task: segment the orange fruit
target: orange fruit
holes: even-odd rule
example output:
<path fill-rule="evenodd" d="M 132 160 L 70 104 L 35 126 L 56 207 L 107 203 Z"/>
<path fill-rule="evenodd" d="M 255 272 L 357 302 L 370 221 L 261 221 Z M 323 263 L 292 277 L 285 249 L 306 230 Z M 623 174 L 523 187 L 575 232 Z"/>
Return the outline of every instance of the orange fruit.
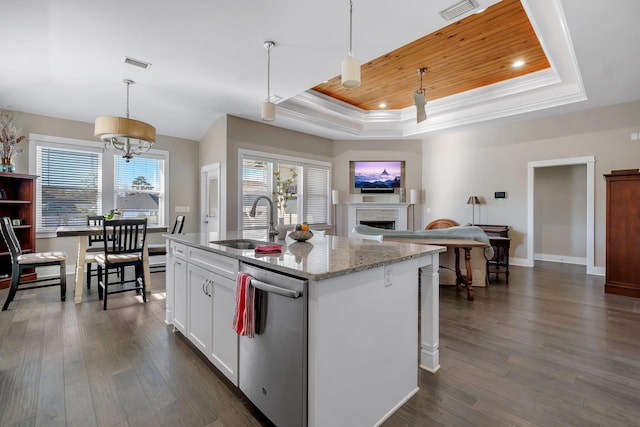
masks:
<path fill-rule="evenodd" d="M 309 227 L 308 224 L 302 224 L 301 229 L 303 231 L 309 231 Z"/>

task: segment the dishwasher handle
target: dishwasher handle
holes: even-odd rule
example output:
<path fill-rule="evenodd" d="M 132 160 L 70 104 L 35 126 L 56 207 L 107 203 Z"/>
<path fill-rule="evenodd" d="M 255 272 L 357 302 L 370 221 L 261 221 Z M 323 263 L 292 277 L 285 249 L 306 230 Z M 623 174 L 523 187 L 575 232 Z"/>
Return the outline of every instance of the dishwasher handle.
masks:
<path fill-rule="evenodd" d="M 293 299 L 297 299 L 302 295 L 301 292 L 294 290 L 283 288 L 266 283 L 255 279 L 251 279 L 251 285 L 260 290 L 271 293 L 277 294 L 277 295 Z"/>

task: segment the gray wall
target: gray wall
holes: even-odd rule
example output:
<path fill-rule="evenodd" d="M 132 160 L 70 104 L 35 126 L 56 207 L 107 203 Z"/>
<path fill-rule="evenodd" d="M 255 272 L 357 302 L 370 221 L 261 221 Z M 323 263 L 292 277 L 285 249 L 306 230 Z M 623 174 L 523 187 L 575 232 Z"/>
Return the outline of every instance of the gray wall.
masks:
<path fill-rule="evenodd" d="M 564 166 L 536 168 L 535 172 L 534 199 L 535 259 L 569 262 L 573 261 L 584 264 L 586 256 L 586 208 L 587 204 L 586 191 L 587 165 Z"/>

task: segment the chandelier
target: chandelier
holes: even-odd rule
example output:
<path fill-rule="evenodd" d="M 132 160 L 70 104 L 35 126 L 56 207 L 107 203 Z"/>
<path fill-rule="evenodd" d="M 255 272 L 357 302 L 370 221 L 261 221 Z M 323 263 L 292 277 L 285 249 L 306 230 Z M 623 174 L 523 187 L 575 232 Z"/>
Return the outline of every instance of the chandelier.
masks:
<path fill-rule="evenodd" d="M 103 116 L 96 119 L 95 122 L 94 134 L 99 137 L 104 142 L 106 150 L 119 154 L 128 162 L 136 155 L 139 155 L 149 150 L 155 141 L 156 133 L 155 127 L 143 122 L 129 118 L 129 87 L 136 82 L 126 79 L 122 81 L 127 85 L 126 102 L 126 117 Z"/>

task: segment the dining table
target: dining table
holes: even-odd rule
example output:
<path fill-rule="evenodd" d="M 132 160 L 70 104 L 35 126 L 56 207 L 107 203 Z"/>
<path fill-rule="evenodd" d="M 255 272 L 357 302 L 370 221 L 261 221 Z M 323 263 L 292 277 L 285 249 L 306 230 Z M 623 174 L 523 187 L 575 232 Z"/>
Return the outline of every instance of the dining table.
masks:
<path fill-rule="evenodd" d="M 76 305 L 82 301 L 82 296 L 85 273 L 85 259 L 90 235 L 101 235 L 104 231 L 102 226 L 96 226 L 82 225 L 80 226 L 61 226 L 56 229 L 56 237 L 78 237 L 78 246 L 76 264 L 74 301 L 75 300 Z M 145 239 L 143 250 L 143 272 L 147 292 L 150 292 L 151 286 L 147 240 Z M 155 225 L 147 225 L 147 233 L 162 233 L 167 232 L 167 226 Z"/>

